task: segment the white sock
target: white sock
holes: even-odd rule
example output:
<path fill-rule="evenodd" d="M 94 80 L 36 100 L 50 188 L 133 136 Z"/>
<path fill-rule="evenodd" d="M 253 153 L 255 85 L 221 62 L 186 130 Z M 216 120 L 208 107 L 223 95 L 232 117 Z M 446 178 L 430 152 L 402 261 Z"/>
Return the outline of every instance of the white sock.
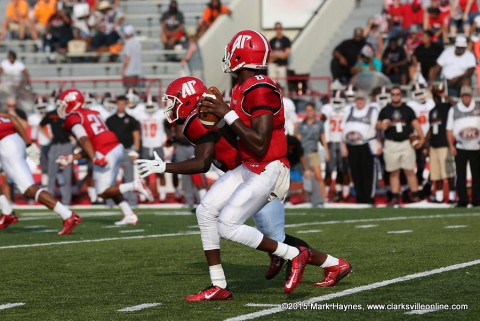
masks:
<path fill-rule="evenodd" d="M 338 193 L 342 191 L 342 186 L 341 184 L 337 184 L 336 183 L 335 188 L 336 193 Z"/>
<path fill-rule="evenodd" d="M 126 183 L 124 183 L 119 185 L 119 189 L 122 194 L 127 192 L 131 192 L 135 190 L 135 181 L 132 182 Z"/>
<path fill-rule="evenodd" d="M 95 202 L 97 200 L 97 196 L 96 189 L 93 187 L 87 187 L 87 191 L 89 198 L 91 202 Z"/>
<path fill-rule="evenodd" d="M 10 215 L 13 211 L 11 206 L 8 200 L 5 195 L 1 195 L 0 198 L 0 202 L 1 212 L 6 215 Z"/>
<path fill-rule="evenodd" d="M 198 191 L 200 199 L 202 199 L 205 194 L 207 193 L 206 189 L 201 189 Z"/>
<path fill-rule="evenodd" d="M 58 202 L 57 202 L 53 210 L 55 212 L 61 216 L 64 220 L 69 218 L 72 216 L 72 212 L 65 206 L 62 203 Z"/>
<path fill-rule="evenodd" d="M 337 265 L 339 264 L 339 259 L 327 254 L 327 257 L 324 263 L 319 267 L 324 268 L 325 268 Z"/>
<path fill-rule="evenodd" d="M 350 186 L 346 185 L 343 185 L 342 190 L 342 195 L 345 199 L 346 198 L 349 196 L 350 192 Z"/>
<path fill-rule="evenodd" d="M 443 190 L 437 190 L 435 194 L 435 197 L 436 201 L 441 202 L 443 202 L 444 195 Z"/>
<path fill-rule="evenodd" d="M 47 174 L 42 174 L 41 181 L 41 185 L 43 186 L 47 186 L 48 184 L 48 178 L 49 178 Z"/>
<path fill-rule="evenodd" d="M 180 198 L 181 196 L 181 192 L 179 188 L 177 188 L 179 187 L 175 188 L 175 196 L 176 198 Z"/>
<path fill-rule="evenodd" d="M 326 185 L 325 187 L 327 196 L 329 195 L 330 190 L 330 186 Z"/>
<path fill-rule="evenodd" d="M 129 202 L 123 201 L 118 204 L 118 205 L 120 208 L 120 209 L 125 216 L 135 215 L 135 214 L 128 203 Z"/>
<path fill-rule="evenodd" d="M 164 186 L 159 185 L 157 188 L 159 193 L 159 199 L 163 201 L 164 200 L 166 199 L 166 187 Z"/>
<path fill-rule="evenodd" d="M 209 266 L 209 271 L 211 280 L 213 285 L 221 288 L 224 289 L 227 287 L 227 284 L 224 272 L 221 264 L 216 264 L 218 265 Z"/>
<path fill-rule="evenodd" d="M 280 242 L 278 242 L 278 245 L 276 250 L 271 254 L 284 258 L 282 259 L 291 260 L 294 258 L 300 253 L 298 249 L 296 248 Z"/>
<path fill-rule="evenodd" d="M 451 201 L 455 201 L 456 199 L 456 192 L 454 191 L 450 191 L 449 194 L 449 200 Z"/>

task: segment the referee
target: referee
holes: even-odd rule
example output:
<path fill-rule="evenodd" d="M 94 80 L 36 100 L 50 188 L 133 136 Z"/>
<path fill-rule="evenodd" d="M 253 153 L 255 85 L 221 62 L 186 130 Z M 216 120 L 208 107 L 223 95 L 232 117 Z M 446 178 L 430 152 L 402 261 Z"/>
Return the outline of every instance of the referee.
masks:
<path fill-rule="evenodd" d="M 61 175 L 59 175 L 59 164 L 55 161 L 62 155 L 69 155 L 73 154 L 73 146 L 69 138 L 69 134 L 64 130 L 64 120 L 60 118 L 56 110 L 47 113 L 40 123 L 41 130 L 51 141 L 48 153 L 48 165 L 47 170 L 49 179 L 48 180 L 48 190 L 53 196 L 55 191 L 55 183 L 58 181 L 62 196 L 62 203 L 66 205 L 70 205 L 72 196 L 72 176 L 73 168 L 71 163 L 61 171 Z M 50 127 L 50 131 L 46 129 Z"/>
<path fill-rule="evenodd" d="M 106 120 L 106 124 L 110 130 L 114 132 L 118 140 L 124 147 L 124 156 L 121 165 L 123 167 L 124 175 L 124 183 L 131 182 L 134 180 L 134 172 L 133 161 L 138 158 L 140 147 L 140 126 L 138 121 L 130 115 L 126 113 L 126 109 L 128 101 L 126 96 L 122 95 L 117 97 L 116 103 L 117 105 L 117 110 L 115 114 L 111 116 Z M 128 192 L 125 196 L 129 204 L 133 207 L 137 206 L 137 196 L 132 192 Z"/>

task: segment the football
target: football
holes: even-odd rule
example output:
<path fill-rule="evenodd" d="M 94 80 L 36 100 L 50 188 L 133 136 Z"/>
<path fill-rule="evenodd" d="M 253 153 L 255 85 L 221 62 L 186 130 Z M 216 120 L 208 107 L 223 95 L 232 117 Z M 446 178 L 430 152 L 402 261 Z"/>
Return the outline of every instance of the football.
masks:
<path fill-rule="evenodd" d="M 215 126 L 220 120 L 220 118 L 216 116 L 217 115 L 205 111 L 201 104 L 200 104 L 199 108 L 198 115 L 200 121 L 204 127 L 209 129 L 215 127 Z M 217 99 L 214 93 L 215 91 L 219 94 L 219 90 L 215 87 L 211 87 L 207 89 L 203 95 L 203 97 L 208 97 L 213 99 Z"/>
<path fill-rule="evenodd" d="M 420 147 L 418 146 L 420 142 L 420 137 L 418 135 L 414 134 L 411 134 L 409 138 L 411 145 L 415 148 Z"/>

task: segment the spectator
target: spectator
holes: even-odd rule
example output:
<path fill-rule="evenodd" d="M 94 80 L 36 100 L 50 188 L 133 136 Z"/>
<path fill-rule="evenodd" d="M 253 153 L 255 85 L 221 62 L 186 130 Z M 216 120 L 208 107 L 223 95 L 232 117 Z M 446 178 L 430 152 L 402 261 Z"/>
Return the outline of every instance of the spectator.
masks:
<path fill-rule="evenodd" d="M 287 96 L 289 94 L 284 90 L 286 89 L 279 84 L 277 84 L 282 93 L 282 98 L 284 110 L 285 120 L 285 126 L 287 133 L 287 134 L 292 136 L 297 132 L 298 122 L 298 118 L 294 101 Z"/>
<path fill-rule="evenodd" d="M 413 53 L 423 42 L 423 35 L 421 31 L 417 25 L 412 25 L 409 29 L 406 37 L 404 43 L 404 49 L 406 53 L 407 57 L 407 60 L 410 62 L 412 58 Z"/>
<path fill-rule="evenodd" d="M 407 68 L 408 62 L 407 58 L 406 53 L 403 47 L 399 46 L 398 42 L 398 38 L 393 38 L 389 41 L 388 45 L 383 54 L 382 60 L 383 64 L 383 73 L 395 84 L 400 84 L 405 85 L 407 82 Z"/>
<path fill-rule="evenodd" d="M 37 32 L 41 35 L 44 35 L 46 32 L 46 28 L 52 15 L 57 11 L 57 0 L 37 0 L 33 10 L 33 15 L 32 19 Z"/>
<path fill-rule="evenodd" d="M 387 11 L 387 15 L 389 23 L 389 35 L 388 33 L 389 38 L 396 38 L 401 36 L 403 29 L 403 22 L 405 14 L 405 8 L 403 4 L 402 4 L 400 0 L 393 0 Z"/>
<path fill-rule="evenodd" d="M 435 86 L 432 90 L 433 98 L 435 102 L 435 107 L 429 112 L 429 129 L 426 140 L 429 145 L 430 178 L 436 189 L 434 202 L 439 203 L 444 203 L 444 180 L 448 178 L 448 186 L 449 194 L 448 201 L 450 204 L 455 202 L 456 198 L 455 187 L 455 171 L 454 160 L 449 150 L 449 145 L 447 139 L 446 128 L 449 110 L 454 103 L 446 94 L 442 86 L 439 88 Z"/>
<path fill-rule="evenodd" d="M 9 93 L 16 92 L 24 83 L 26 86 L 30 86 L 30 76 L 28 71 L 25 66 L 22 62 L 17 60 L 16 52 L 10 50 L 7 55 L 7 59 L 3 60 L 0 65 L 1 85 L 1 90 Z"/>
<path fill-rule="evenodd" d="M 356 65 L 352 69 L 352 74 L 355 75 L 362 72 L 375 71 L 381 72 L 382 68 L 382 64 L 381 60 L 376 57 L 372 48 L 368 43 L 362 49 L 357 61 Z"/>
<path fill-rule="evenodd" d="M 94 29 L 95 33 L 92 39 L 91 46 L 98 52 L 109 52 L 112 46 L 116 45 L 120 39 L 118 31 L 123 23 L 124 17 L 120 10 L 113 8 L 109 1 L 103 0 L 100 1 L 94 14 L 90 16 L 88 24 L 89 23 L 90 27 Z"/>
<path fill-rule="evenodd" d="M 477 0 L 454 0 L 454 1 L 451 7 L 451 15 L 452 19 L 451 24 L 451 28 L 450 30 L 453 35 L 455 35 L 458 27 L 462 27 L 464 34 L 469 34 L 469 29 L 473 22 L 475 17 L 479 14 L 479 10 Z"/>
<path fill-rule="evenodd" d="M 187 29 L 187 36 L 188 40 L 187 45 L 187 50 L 185 55 L 181 61 L 182 67 L 188 68 L 188 72 L 185 72 L 185 74 L 201 79 L 204 79 L 203 72 L 204 67 L 203 60 L 198 42 L 198 36 L 196 28 L 192 27 Z"/>
<path fill-rule="evenodd" d="M 324 181 L 322 175 L 320 156 L 318 150 L 318 144 L 320 141 L 324 148 L 325 156 L 325 161 L 328 162 L 329 158 L 328 146 L 325 139 L 323 122 L 316 117 L 315 106 L 313 103 L 308 103 L 305 107 L 305 117 L 298 127 L 297 138 L 302 142 L 302 146 L 307 157 L 308 169 L 312 171 L 319 186 L 321 195 L 323 200 L 326 202 L 327 198 Z"/>
<path fill-rule="evenodd" d="M 73 167 L 71 163 L 60 171 L 62 173 L 58 173 L 59 169 L 59 165 L 56 161 L 60 156 L 73 154 L 73 146 L 69 138 L 69 134 L 65 131 L 64 124 L 64 119 L 59 118 L 57 111 L 54 110 L 47 113 L 40 123 L 43 133 L 47 134 L 49 139 L 51 139 L 51 143 L 48 154 L 48 177 L 50 178 L 48 181 L 48 191 L 54 195 L 56 182 L 60 188 L 62 196 L 62 203 L 70 206 L 72 194 L 72 181 Z M 48 130 L 44 127 L 48 126 Z"/>
<path fill-rule="evenodd" d="M 443 45 L 432 41 L 432 37 L 433 35 L 432 31 L 427 31 L 423 33 L 423 43 L 416 48 L 412 56 L 411 64 L 410 69 L 410 78 L 415 81 L 417 78 L 416 74 L 420 73 L 423 78 L 427 81 L 431 81 L 429 72 L 431 68 L 436 64 L 436 61 L 442 52 L 443 50 Z"/>
<path fill-rule="evenodd" d="M 343 84 L 347 84 L 350 80 L 352 76 L 351 71 L 357 62 L 360 53 L 366 42 L 363 36 L 363 28 L 355 28 L 353 37 L 354 38 L 342 41 L 333 51 L 333 58 L 330 66 L 333 80 L 338 80 Z"/>
<path fill-rule="evenodd" d="M 368 23 L 364 30 L 364 34 L 363 34 L 367 44 L 371 46 L 377 58 L 381 58 L 383 52 L 383 48 L 384 44 L 382 32 L 380 30 L 380 25 L 382 21 L 382 17 L 378 15 L 369 19 Z"/>
<path fill-rule="evenodd" d="M 31 38 L 35 40 L 38 38 L 37 32 L 32 22 L 29 18 L 29 8 L 28 4 L 26 0 L 10 0 L 6 8 L 5 17 L 0 38 L 2 41 L 7 36 L 7 32 L 14 32 L 18 33 L 18 38 L 24 41 L 27 29 L 29 30 Z"/>
<path fill-rule="evenodd" d="M 274 27 L 276 36 L 270 40 L 271 52 L 269 59 L 268 70 L 268 76 L 278 83 L 284 88 L 288 88 L 287 85 L 287 74 L 288 60 L 290 55 L 291 49 L 291 43 L 290 39 L 283 34 L 283 27 L 280 22 L 276 22 Z"/>
<path fill-rule="evenodd" d="M 138 87 L 138 81 L 142 74 L 142 46 L 139 40 L 134 36 L 135 30 L 132 25 L 127 25 L 123 27 L 123 32 L 125 37 L 125 41 L 122 53 L 123 61 L 121 73 L 123 84 L 126 89 Z"/>
<path fill-rule="evenodd" d="M 422 0 L 414 0 L 410 3 L 404 4 L 403 21 L 403 30 L 406 31 L 413 26 L 422 27 L 424 20 L 424 11 L 422 5 Z"/>
<path fill-rule="evenodd" d="M 178 10 L 178 6 L 177 1 L 173 0 L 170 2 L 168 10 L 164 12 L 160 20 L 161 24 L 162 33 L 161 34 L 161 40 L 163 44 L 164 49 L 174 49 L 175 45 L 179 44 L 184 36 L 184 17 L 182 12 Z M 172 57 L 170 54 L 168 57 Z"/>
<path fill-rule="evenodd" d="M 44 49 L 47 53 L 51 52 L 53 53 L 57 53 L 61 55 L 66 55 L 69 41 L 73 39 L 72 20 L 69 14 L 62 10 L 59 10 L 51 16 L 47 24 L 45 32 L 44 43 Z"/>
<path fill-rule="evenodd" d="M 373 106 L 367 106 L 367 95 L 359 90 L 356 95 L 355 104 L 349 107 L 346 113 L 342 136 L 343 140 L 342 145 L 342 150 L 346 151 L 348 155 L 348 159 L 357 197 L 356 199 L 357 203 L 374 204 L 376 167 L 375 169 L 375 155 L 381 155 L 381 145 L 376 138 L 376 126 L 378 115 L 378 110 Z"/>
<path fill-rule="evenodd" d="M 217 18 L 219 15 L 224 14 L 231 15 L 230 9 L 226 6 L 222 5 L 220 0 L 210 0 L 210 2 L 205 9 L 202 16 L 202 20 L 200 21 L 198 31 L 199 37 L 201 37 Z"/>
<path fill-rule="evenodd" d="M 22 126 L 26 129 L 28 128 L 28 121 L 26 113 L 21 109 L 18 107 L 16 98 L 12 96 L 13 97 L 8 97 L 5 104 L 6 108 L 6 113 L 7 113 L 16 117 L 17 117 Z"/>
<path fill-rule="evenodd" d="M 383 150 L 386 171 L 389 172 L 390 185 L 392 196 L 389 205 L 396 208 L 399 204 L 400 180 L 400 170 L 403 169 L 407 178 L 408 184 L 413 195 L 412 201 L 416 202 L 420 201 L 418 190 L 418 182 L 414 171 L 415 167 L 415 151 L 409 140 L 410 135 L 415 131 L 418 136 L 417 148 L 420 148 L 424 142 L 423 134 L 414 112 L 412 109 L 402 102 L 402 92 L 400 87 L 396 86 L 391 89 L 391 102 L 380 111 L 377 123 L 377 129 L 383 131 L 385 139 Z"/>
<path fill-rule="evenodd" d="M 473 94 L 472 88 L 468 86 L 463 86 L 460 92 L 461 100 L 449 110 L 447 124 L 447 138 L 451 154 L 455 157 L 458 201 L 457 207 L 466 207 L 469 203 L 474 206 L 480 206 L 480 137 L 479 133 L 480 123 L 480 104 L 475 102 L 472 98 Z M 471 203 L 468 201 L 467 186 L 467 166 L 470 165 L 471 175 Z"/>
<path fill-rule="evenodd" d="M 109 129 L 114 132 L 120 142 L 124 147 L 124 157 L 121 164 L 124 172 L 124 183 L 133 182 L 134 176 L 133 161 L 139 158 L 140 146 L 140 126 L 138 121 L 130 115 L 126 113 L 127 103 L 127 96 L 118 96 L 116 101 L 117 107 L 116 113 L 107 119 L 106 124 Z M 125 196 L 129 204 L 134 208 L 137 204 L 137 197 L 133 192 L 129 192 Z"/>
<path fill-rule="evenodd" d="M 431 68 L 429 80 L 431 84 L 435 80 L 441 69 L 443 77 L 447 79 L 448 87 L 448 92 L 451 97 L 458 97 L 460 87 L 470 85 L 476 62 L 475 56 L 469 51 L 467 51 L 467 39 L 463 36 L 457 36 L 455 42 L 455 47 L 450 47 L 445 49 L 438 58 L 436 62 L 436 65 Z"/>
<path fill-rule="evenodd" d="M 431 7 L 428 8 L 424 23 L 424 29 L 431 31 L 433 35 L 432 38 L 433 42 L 448 43 L 448 32 L 449 16 L 442 14 L 442 13 L 439 7 Z"/>

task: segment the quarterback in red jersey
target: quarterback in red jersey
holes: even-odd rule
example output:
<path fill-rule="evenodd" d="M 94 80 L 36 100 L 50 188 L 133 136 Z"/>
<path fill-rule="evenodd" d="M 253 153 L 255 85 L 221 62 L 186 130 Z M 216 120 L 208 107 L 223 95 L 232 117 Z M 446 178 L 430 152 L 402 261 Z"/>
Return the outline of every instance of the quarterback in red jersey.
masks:
<path fill-rule="evenodd" d="M 84 99 L 82 93 L 75 89 L 69 89 L 61 93 L 57 101 L 57 111 L 60 117 L 65 119 L 65 128 L 75 136 L 83 150 L 83 153 L 72 155 L 64 155 L 57 161 L 62 165 L 66 165 L 70 163 L 75 159 L 79 159 L 86 156 L 93 162 L 93 176 L 95 188 L 98 195 L 104 199 L 111 198 L 120 208 L 124 215 L 123 219 L 115 223 L 117 225 L 133 225 L 138 223 L 138 218 L 129 205 L 124 199 L 122 194 L 133 191 L 143 194 L 148 200 L 152 201 L 153 199 L 151 192 L 144 184 L 142 180 L 138 179 L 132 182 L 115 185 L 115 181 L 119 170 L 120 164 L 124 156 L 123 146 L 119 143 L 114 133 L 107 128 L 98 112 L 92 110 L 84 109 Z"/>
<path fill-rule="evenodd" d="M 38 202 L 60 215 L 64 221 L 62 230 L 57 235 L 69 235 L 77 224 L 81 223 L 81 219 L 77 214 L 72 212 L 43 188 L 38 188 L 35 184 L 29 167 L 26 161 L 26 144 L 30 146 L 31 142 L 26 133 L 25 130 L 16 117 L 5 113 L 0 113 L 0 163 L 5 173 L 17 186 L 22 194 L 26 197 L 33 198 Z M 5 196 L 1 194 L 0 199 L 0 206 L 3 214 L 0 217 L 0 230 L 10 225 L 17 223 L 18 219 Z"/>

